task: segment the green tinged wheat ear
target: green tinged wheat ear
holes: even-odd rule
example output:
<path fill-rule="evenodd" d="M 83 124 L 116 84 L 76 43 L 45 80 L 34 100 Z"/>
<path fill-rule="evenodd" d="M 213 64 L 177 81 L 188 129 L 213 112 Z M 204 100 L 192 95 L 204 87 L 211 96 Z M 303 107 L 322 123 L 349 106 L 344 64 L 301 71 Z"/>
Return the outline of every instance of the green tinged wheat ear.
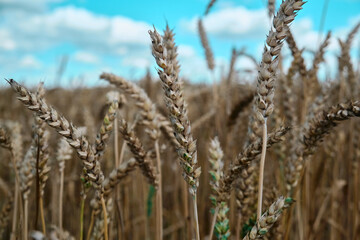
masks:
<path fill-rule="evenodd" d="M 265 234 L 267 234 L 276 221 L 277 222 L 282 213 L 286 208 L 290 207 L 293 202 L 294 202 L 293 199 L 289 198 L 279 197 L 268 209 L 259 219 L 252 228 L 246 235 L 242 240 L 261 239 L 263 238 Z"/>
<path fill-rule="evenodd" d="M 211 177 L 210 178 L 210 184 L 212 192 L 210 196 L 211 202 L 213 206 L 212 211 L 213 214 L 216 214 L 216 222 L 214 226 L 214 230 L 216 238 L 220 240 L 225 240 L 230 237 L 230 233 L 229 220 L 227 216 L 229 209 L 226 202 L 218 202 L 219 194 L 220 180 L 223 174 L 224 163 L 222 159 L 224 154 L 221 148 L 220 143 L 217 137 L 216 137 L 210 141 L 209 154 L 210 169 L 209 173 Z"/>
<path fill-rule="evenodd" d="M 128 94 L 135 100 L 137 101 L 136 104 L 141 110 L 141 115 L 142 119 L 141 123 L 146 126 L 146 131 L 151 139 L 155 140 L 159 138 L 160 134 L 160 126 L 158 118 L 158 114 L 157 114 L 155 105 L 150 99 L 146 93 L 142 88 L 135 84 L 131 82 L 127 81 L 123 78 L 109 73 L 102 73 L 100 78 L 105 80 L 112 84 L 121 89 Z"/>
<path fill-rule="evenodd" d="M 242 222 L 250 217 L 255 209 L 256 201 L 256 194 L 258 174 L 258 163 L 252 162 L 249 166 L 242 171 L 241 175 L 238 180 L 234 184 L 234 189 L 236 200 L 237 209 L 239 214 L 241 214 L 241 218 Z"/>
<path fill-rule="evenodd" d="M 165 100 L 166 106 L 169 112 L 169 118 L 172 125 L 175 137 L 179 144 L 177 150 L 182 168 L 183 168 L 183 176 L 189 187 L 189 191 L 192 196 L 196 233 L 196 239 L 200 240 L 200 233 L 199 226 L 196 194 L 199 183 L 198 179 L 201 173 L 201 168 L 197 166 L 197 151 L 196 142 L 193 138 L 189 119 L 187 113 L 187 106 L 184 100 L 182 89 L 182 82 L 179 78 L 180 66 L 177 60 L 177 47 L 174 40 L 174 34 L 171 29 L 167 26 L 162 37 L 154 28 L 154 31 L 149 30 L 149 34 L 152 41 L 152 53 L 159 67 L 158 72 L 165 94 Z"/>
<path fill-rule="evenodd" d="M 119 107 L 120 97 L 119 93 L 114 91 L 113 92 L 109 92 L 107 96 L 108 99 L 107 99 L 110 105 L 106 113 L 100 128 L 99 132 L 96 137 L 95 142 L 95 150 L 96 148 L 95 156 L 99 158 L 103 155 L 106 145 L 108 139 L 113 129 L 114 123 L 115 118 L 116 120 L 116 112 Z"/>
<path fill-rule="evenodd" d="M 196 167 L 197 163 L 196 141 L 193 138 L 191 131 L 190 122 L 187 115 L 187 107 L 183 97 L 182 89 L 181 88 L 182 82 L 179 78 L 179 74 L 180 66 L 176 59 L 177 55 L 177 48 L 174 42 L 174 35 L 167 25 L 163 38 L 154 28 L 154 31 L 148 31 L 152 40 L 152 53 L 159 67 L 158 72 L 160 78 L 163 84 L 163 88 L 165 92 L 165 97 L 166 105 L 169 111 L 170 117 L 169 115 L 175 137 L 179 144 L 178 153 L 186 182 L 189 184 L 192 195 L 196 195 L 198 184 L 198 179 L 202 170 Z"/>

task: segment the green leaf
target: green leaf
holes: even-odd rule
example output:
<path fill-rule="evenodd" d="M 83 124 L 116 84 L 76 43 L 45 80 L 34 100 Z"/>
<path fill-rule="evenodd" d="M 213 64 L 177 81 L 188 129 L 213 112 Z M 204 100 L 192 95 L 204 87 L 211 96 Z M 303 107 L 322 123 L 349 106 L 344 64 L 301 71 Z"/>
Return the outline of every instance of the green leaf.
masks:
<path fill-rule="evenodd" d="M 153 198 L 155 195 L 155 191 L 156 193 L 155 187 L 152 185 L 150 185 L 149 192 L 148 191 L 147 206 L 147 217 L 150 217 L 152 213 L 153 202 Z"/>

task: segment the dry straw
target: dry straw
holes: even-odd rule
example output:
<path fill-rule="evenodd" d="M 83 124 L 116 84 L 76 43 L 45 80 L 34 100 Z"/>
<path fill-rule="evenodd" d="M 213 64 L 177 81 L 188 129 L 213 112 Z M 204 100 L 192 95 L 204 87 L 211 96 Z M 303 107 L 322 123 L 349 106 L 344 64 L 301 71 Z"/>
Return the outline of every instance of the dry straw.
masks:
<path fill-rule="evenodd" d="M 198 22 L 198 29 L 201 42 L 202 46 L 205 51 L 205 53 L 208 69 L 212 71 L 215 67 L 214 58 L 206 33 L 203 24 L 202 19 L 199 19 Z"/>

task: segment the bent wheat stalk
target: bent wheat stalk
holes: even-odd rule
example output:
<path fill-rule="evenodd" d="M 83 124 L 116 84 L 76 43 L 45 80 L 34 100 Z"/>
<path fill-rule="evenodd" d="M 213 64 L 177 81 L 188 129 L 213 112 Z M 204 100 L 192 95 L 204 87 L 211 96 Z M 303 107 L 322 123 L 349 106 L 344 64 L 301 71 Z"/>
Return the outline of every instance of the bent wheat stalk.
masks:
<path fill-rule="evenodd" d="M 86 137 L 72 124 L 64 117 L 59 114 L 55 109 L 47 105 L 44 99 L 40 98 L 12 79 L 8 80 L 8 82 L 12 87 L 15 92 L 19 95 L 18 99 L 26 106 L 32 111 L 33 111 L 44 121 L 51 127 L 55 129 L 60 135 L 64 137 L 70 145 L 72 147 L 76 150 L 77 154 L 82 161 L 86 178 L 90 181 L 97 190 L 101 192 L 101 184 L 104 178 L 104 176 L 100 166 L 100 164 L 95 156 L 93 147 L 89 143 Z"/>

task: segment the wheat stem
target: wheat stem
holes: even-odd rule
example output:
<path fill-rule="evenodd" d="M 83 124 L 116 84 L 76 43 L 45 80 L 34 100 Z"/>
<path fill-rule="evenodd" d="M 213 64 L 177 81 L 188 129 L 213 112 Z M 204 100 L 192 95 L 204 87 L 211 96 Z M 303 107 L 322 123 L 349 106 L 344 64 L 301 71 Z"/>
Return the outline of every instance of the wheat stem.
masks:
<path fill-rule="evenodd" d="M 24 199 L 24 223 L 23 234 L 23 238 L 24 240 L 28 240 L 28 199 L 26 199 L 28 198 Z"/>
<path fill-rule="evenodd" d="M 107 240 L 108 240 L 108 229 L 107 216 L 107 212 L 105 203 L 104 198 L 105 197 L 101 196 L 101 201 L 103 213 L 104 221 L 104 239 Z"/>
<path fill-rule="evenodd" d="M 89 228 L 87 233 L 87 237 L 86 240 L 90 240 L 92 230 L 94 225 L 95 216 L 95 212 L 96 211 L 92 210 L 90 223 Z"/>
<path fill-rule="evenodd" d="M 19 183 L 17 180 L 15 184 L 14 202 L 14 207 L 13 214 L 12 225 L 11 238 L 9 239 L 13 240 L 16 240 L 16 235 L 17 217 L 18 209 L 19 191 Z"/>
<path fill-rule="evenodd" d="M 46 234 L 46 228 L 44 214 L 43 199 L 42 195 L 39 200 L 40 214 L 41 221 L 42 227 L 42 231 L 45 236 Z"/>
<path fill-rule="evenodd" d="M 82 196 L 81 200 L 81 204 L 80 219 L 80 240 L 83 240 L 84 223 L 84 213 L 85 199 L 86 199 L 85 195 L 83 196 Z"/>
<path fill-rule="evenodd" d="M 158 239 L 163 239 L 163 214 L 162 205 L 163 207 L 162 200 L 162 178 L 161 165 L 160 152 L 158 140 L 156 140 L 155 143 L 156 158 L 157 162 L 158 174 L 158 187 L 156 196 L 157 200 L 157 214 L 158 234 Z"/>
<path fill-rule="evenodd" d="M 219 206 L 217 206 L 214 213 L 211 225 L 209 236 L 209 240 L 212 240 L 214 229 L 216 223 L 217 215 L 219 210 Z"/>
<path fill-rule="evenodd" d="M 60 232 L 63 232 L 63 223 L 62 225 L 63 219 L 62 221 L 63 213 L 63 199 L 64 183 L 64 170 L 62 169 L 60 173 L 60 184 L 59 201 L 59 226 Z"/>
<path fill-rule="evenodd" d="M 262 210 L 263 188 L 264 170 L 266 154 L 267 142 L 267 119 L 265 118 L 263 126 L 262 148 L 260 163 L 259 175 L 258 190 L 258 196 L 257 215 L 257 220 L 259 220 L 261 216 Z"/>
<path fill-rule="evenodd" d="M 196 228 L 195 227 L 196 231 L 196 240 L 200 240 L 200 236 L 199 223 L 198 217 L 197 202 L 196 193 L 194 196 L 193 194 L 192 200 L 193 198 L 193 203 L 194 217 Z"/>

